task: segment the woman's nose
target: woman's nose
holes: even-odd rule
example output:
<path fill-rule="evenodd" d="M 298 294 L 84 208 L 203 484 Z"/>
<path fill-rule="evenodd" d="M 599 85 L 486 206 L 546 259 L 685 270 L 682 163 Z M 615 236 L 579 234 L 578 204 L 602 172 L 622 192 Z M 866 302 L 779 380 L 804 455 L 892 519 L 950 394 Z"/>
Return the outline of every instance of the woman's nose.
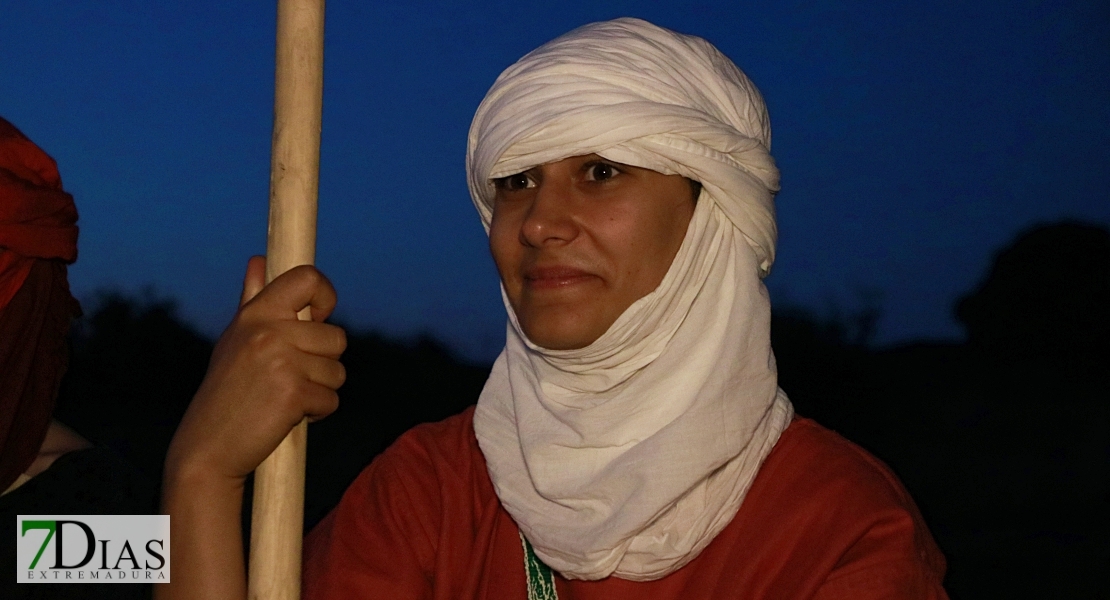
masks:
<path fill-rule="evenodd" d="M 578 226 L 573 214 L 573 201 L 570 181 L 564 182 L 545 178 L 538 186 L 522 225 L 520 234 L 522 243 L 528 246 L 539 247 L 570 242 L 578 235 Z"/>

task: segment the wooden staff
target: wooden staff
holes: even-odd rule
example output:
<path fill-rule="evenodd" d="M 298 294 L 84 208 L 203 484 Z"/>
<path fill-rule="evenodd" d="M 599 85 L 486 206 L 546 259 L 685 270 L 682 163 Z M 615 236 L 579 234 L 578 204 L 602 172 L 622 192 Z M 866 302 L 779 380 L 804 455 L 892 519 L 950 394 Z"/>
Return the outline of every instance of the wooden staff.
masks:
<path fill-rule="evenodd" d="M 294 267 L 314 262 L 322 107 L 324 0 L 278 0 L 277 15 L 275 96 L 266 282 Z M 306 438 L 306 422 L 302 421 L 255 471 L 248 590 L 250 600 L 296 600 L 300 598 Z M 309 309 L 298 314 L 302 320 L 310 319 Z"/>

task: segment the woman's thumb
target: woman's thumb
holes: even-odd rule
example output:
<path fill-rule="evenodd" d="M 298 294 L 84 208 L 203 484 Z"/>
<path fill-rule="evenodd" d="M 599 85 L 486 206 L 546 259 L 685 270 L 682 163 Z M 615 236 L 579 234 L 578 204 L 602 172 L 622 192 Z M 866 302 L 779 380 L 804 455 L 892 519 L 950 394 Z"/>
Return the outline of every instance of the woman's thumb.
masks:
<path fill-rule="evenodd" d="M 243 306 L 262 290 L 265 285 L 266 259 L 264 256 L 253 256 L 249 259 L 244 280 L 240 306 Z"/>

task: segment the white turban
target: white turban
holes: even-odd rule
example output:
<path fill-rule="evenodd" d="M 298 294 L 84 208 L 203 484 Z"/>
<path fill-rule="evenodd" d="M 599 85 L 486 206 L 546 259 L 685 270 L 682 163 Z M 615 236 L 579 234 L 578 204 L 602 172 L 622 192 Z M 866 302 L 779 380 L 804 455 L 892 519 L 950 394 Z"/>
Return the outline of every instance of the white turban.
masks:
<path fill-rule="evenodd" d="M 491 180 L 572 156 L 596 154 L 610 160 L 694 179 L 704 186 L 684 241 L 659 287 L 631 305 L 599 339 L 583 349 L 556 351 L 534 345 L 520 328 L 508 300 L 507 342 L 479 399 L 473 424 L 499 499 L 544 562 L 568 578 L 598 579 L 613 575 L 632 580 L 659 579 L 689 562 L 732 520 L 759 468 L 794 413 L 780 389 L 769 341 L 770 304 L 761 280 L 773 263 L 776 231 L 772 207 L 779 174 L 769 153 L 769 120 L 760 94 L 732 62 L 703 39 L 678 34 L 637 19 L 620 19 L 581 27 L 534 50 L 501 74 L 477 110 L 469 134 L 467 169 L 472 198 L 488 231 L 495 192 Z"/>
<path fill-rule="evenodd" d="M 583 26 L 534 50 L 501 74 L 475 113 L 469 133 L 467 167 L 470 193 L 488 231 L 495 192 L 491 179 L 519 173 L 534 166 L 572 156 L 595 153 L 614 161 L 650 169 L 665 174 L 678 174 L 702 183 L 708 196 L 752 244 L 765 275 L 774 261 L 776 237 L 773 197 L 779 188 L 779 173 L 770 154 L 770 122 L 763 99 L 753 84 L 731 61 L 704 39 L 676 33 L 637 19 L 626 18 Z"/>

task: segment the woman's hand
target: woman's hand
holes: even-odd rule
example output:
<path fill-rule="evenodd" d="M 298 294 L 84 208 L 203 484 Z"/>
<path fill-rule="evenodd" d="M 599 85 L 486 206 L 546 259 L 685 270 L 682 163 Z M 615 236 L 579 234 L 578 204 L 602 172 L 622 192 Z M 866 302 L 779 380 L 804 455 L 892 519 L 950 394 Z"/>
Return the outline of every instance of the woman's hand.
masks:
<path fill-rule="evenodd" d="M 332 412 L 338 404 L 336 389 L 344 382 L 345 372 L 338 359 L 347 344 L 343 329 L 322 322 L 334 309 L 336 297 L 333 287 L 316 269 L 307 266 L 294 268 L 264 287 L 265 260 L 254 256 L 248 265 L 240 309 L 214 349 L 208 372 L 178 428 L 167 455 L 163 486 L 163 511 L 171 517 L 172 582 L 155 586 L 154 595 L 157 600 L 241 600 L 247 596 L 240 517 L 245 478 L 274 450 L 291 429 L 305 417 L 320 418 Z M 297 312 L 308 307 L 313 321 L 298 321 Z"/>
<path fill-rule="evenodd" d="M 335 308 L 336 292 L 326 278 L 311 266 L 295 267 L 264 287 L 265 258 L 253 257 L 247 265 L 241 308 L 214 348 L 207 374 L 180 424 L 167 455 L 167 470 L 199 475 L 218 476 L 241 482 L 272 452 L 291 429 L 305 417 L 319 419 L 335 411 L 338 401 L 336 390 L 345 380 L 345 371 L 338 359 L 347 345 L 343 329 L 323 322 Z M 308 307 L 313 321 L 298 321 L 297 312 Z"/>

